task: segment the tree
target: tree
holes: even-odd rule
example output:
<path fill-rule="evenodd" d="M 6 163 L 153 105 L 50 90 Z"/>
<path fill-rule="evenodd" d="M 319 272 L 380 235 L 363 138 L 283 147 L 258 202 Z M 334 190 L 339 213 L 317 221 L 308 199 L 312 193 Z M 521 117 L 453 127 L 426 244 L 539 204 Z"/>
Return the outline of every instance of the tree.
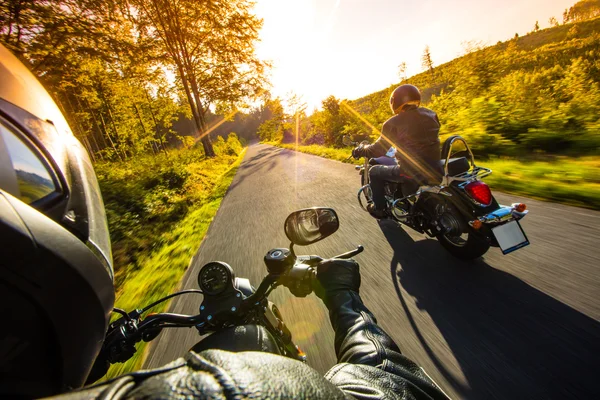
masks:
<path fill-rule="evenodd" d="M 431 59 L 430 49 L 428 45 L 425 48 L 421 59 L 422 63 L 422 67 L 430 72 L 432 78 L 434 77 L 433 64 L 432 57 Z"/>
<path fill-rule="evenodd" d="M 265 118 L 265 120 L 258 128 L 257 133 L 260 139 L 264 141 L 275 141 L 279 142 L 283 139 L 285 118 L 284 108 L 279 98 L 266 100 L 262 107 L 261 112 Z"/>
<path fill-rule="evenodd" d="M 253 44 L 258 40 L 258 32 L 263 22 L 251 13 L 252 2 L 248 0 L 232 1 L 207 0 L 200 2 L 193 0 L 135 0 L 133 4 L 141 11 L 140 26 L 146 26 L 146 33 L 155 38 L 157 45 L 161 45 L 168 57 L 166 61 L 172 64 L 190 107 L 195 125 L 206 155 L 210 157 L 215 155 L 208 133 L 206 115 L 211 105 L 234 105 L 246 99 L 258 97 L 265 83 L 264 72 L 267 65 L 256 57 Z"/>
<path fill-rule="evenodd" d="M 540 30 L 539 21 L 536 21 L 535 25 L 534 26 L 534 32 L 538 32 Z"/>
<path fill-rule="evenodd" d="M 600 0 L 581 0 L 575 4 L 563 13 L 563 18 L 564 22 L 580 22 L 586 20 L 595 18 L 600 16 Z"/>
<path fill-rule="evenodd" d="M 574 24 L 569 30 L 567 33 L 567 38 L 570 39 L 576 38 L 579 34 L 580 33 L 579 31 L 578 24 Z"/>
<path fill-rule="evenodd" d="M 401 62 L 398 66 L 398 76 L 401 82 L 407 80 L 407 66 L 406 62 Z"/>
<path fill-rule="evenodd" d="M 347 115 L 342 110 L 338 99 L 331 95 L 322 101 L 322 110 L 314 115 L 313 122 L 317 133 L 323 136 L 323 139 L 326 145 L 335 146 L 341 145 L 341 137 L 345 125 L 348 121 Z"/>
<path fill-rule="evenodd" d="M 549 22 L 550 27 L 555 27 L 559 26 L 559 24 L 557 20 L 553 15 L 549 20 L 548 22 Z"/>

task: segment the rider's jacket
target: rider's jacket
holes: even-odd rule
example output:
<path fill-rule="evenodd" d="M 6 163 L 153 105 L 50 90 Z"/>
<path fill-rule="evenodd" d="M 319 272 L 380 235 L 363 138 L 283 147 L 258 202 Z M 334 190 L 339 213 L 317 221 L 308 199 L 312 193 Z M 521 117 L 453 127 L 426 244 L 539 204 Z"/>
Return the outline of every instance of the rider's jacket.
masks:
<path fill-rule="evenodd" d="M 364 147 L 362 152 L 365 157 L 379 157 L 385 154 L 392 145 L 397 149 L 396 154 L 403 172 L 409 176 L 425 178 L 429 181 L 439 182 L 441 176 L 440 153 L 440 142 L 439 137 L 440 123 L 435 112 L 424 107 L 411 106 L 406 110 L 393 116 L 383 124 L 381 137 L 374 144 Z"/>
<path fill-rule="evenodd" d="M 327 305 L 330 311 L 330 317 L 335 333 L 335 349 L 339 362 L 323 377 L 304 363 L 280 356 L 261 352 L 246 352 L 234 353 L 217 350 L 208 350 L 197 353 L 191 352 L 185 356 L 159 369 L 132 373 L 98 385 L 62 395 L 59 399 L 101 398 L 106 399 L 126 398 L 163 399 L 197 398 L 206 399 L 296 399 L 447 399 L 447 397 L 417 365 L 403 355 L 390 337 L 377 325 L 374 317 L 364 305 L 356 292 L 344 291 L 331 298 Z"/>

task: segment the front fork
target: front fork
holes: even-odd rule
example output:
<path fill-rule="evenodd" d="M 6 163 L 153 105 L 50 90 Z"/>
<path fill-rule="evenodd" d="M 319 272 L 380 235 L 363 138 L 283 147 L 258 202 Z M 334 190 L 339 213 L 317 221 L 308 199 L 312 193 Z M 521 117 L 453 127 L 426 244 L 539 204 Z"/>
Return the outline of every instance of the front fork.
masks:
<path fill-rule="evenodd" d="M 357 197 L 359 204 L 364 211 L 368 211 L 366 206 L 372 202 L 372 194 L 370 186 L 370 180 L 369 173 L 370 167 L 369 162 L 367 157 L 364 157 L 364 162 L 362 166 L 357 166 L 355 167 L 361 177 L 361 181 L 362 185 L 357 194 Z"/>

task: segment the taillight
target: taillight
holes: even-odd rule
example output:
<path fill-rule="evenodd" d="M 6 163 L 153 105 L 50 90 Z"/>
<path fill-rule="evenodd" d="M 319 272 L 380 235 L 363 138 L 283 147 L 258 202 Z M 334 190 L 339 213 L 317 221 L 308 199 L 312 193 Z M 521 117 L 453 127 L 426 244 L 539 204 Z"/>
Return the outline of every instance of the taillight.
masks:
<path fill-rule="evenodd" d="M 471 198 L 477 202 L 485 206 L 489 206 L 492 201 L 492 195 L 491 191 L 488 186 L 488 185 L 483 182 L 479 181 L 475 181 L 466 185 L 464 188 Z"/>

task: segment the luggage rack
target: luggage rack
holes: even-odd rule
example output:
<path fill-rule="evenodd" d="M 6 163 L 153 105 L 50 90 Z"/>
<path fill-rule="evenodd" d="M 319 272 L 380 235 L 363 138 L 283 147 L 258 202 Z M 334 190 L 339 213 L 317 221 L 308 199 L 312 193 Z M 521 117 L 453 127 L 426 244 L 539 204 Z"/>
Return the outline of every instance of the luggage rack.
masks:
<path fill-rule="evenodd" d="M 480 179 L 491 174 L 492 170 L 488 168 L 477 166 L 475 163 L 473 154 L 465 139 L 459 136 L 456 136 L 450 139 L 449 147 L 444 166 L 444 176 L 441 185 L 443 186 L 447 186 L 454 181 L 467 181 Z M 464 145 L 468 154 L 468 160 L 471 166 L 469 170 L 453 176 L 450 176 L 448 170 L 449 161 L 452 153 L 452 145 L 458 141 L 462 142 Z"/>

